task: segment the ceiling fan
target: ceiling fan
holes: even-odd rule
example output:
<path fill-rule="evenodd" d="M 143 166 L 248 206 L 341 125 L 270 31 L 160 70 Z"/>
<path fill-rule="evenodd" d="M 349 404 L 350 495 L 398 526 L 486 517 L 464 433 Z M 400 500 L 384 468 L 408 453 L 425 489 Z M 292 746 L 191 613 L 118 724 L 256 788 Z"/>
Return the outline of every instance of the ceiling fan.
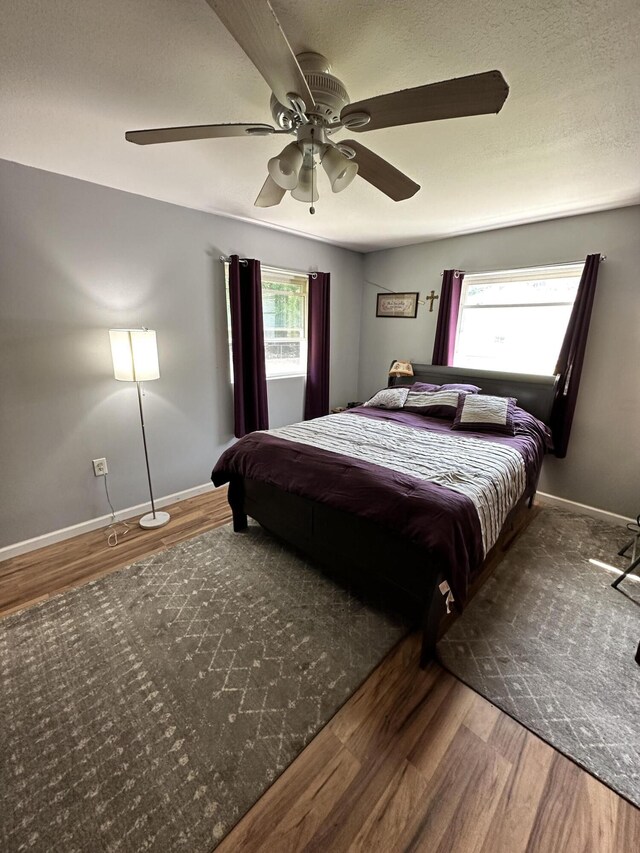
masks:
<path fill-rule="evenodd" d="M 333 192 L 341 192 L 358 175 L 395 201 L 411 198 L 421 187 L 384 159 L 352 138 L 335 142 L 331 136 L 344 129 L 358 133 L 421 122 L 500 112 L 510 90 L 501 73 L 495 70 L 425 85 L 351 103 L 343 83 L 332 74 L 329 62 L 320 54 L 308 52 L 295 55 L 268 0 L 206 0 L 254 64 L 272 90 L 270 108 L 276 127 L 262 123 L 202 125 L 130 131 L 124 135 L 127 140 L 140 145 L 202 139 L 283 134 L 295 137 L 278 156 L 268 160 L 268 176 L 255 201 L 255 207 L 269 207 L 279 204 L 287 191 L 297 200 L 310 203 L 310 212 L 315 213 L 314 202 L 318 200 L 317 167 L 320 162 L 328 176 Z"/>

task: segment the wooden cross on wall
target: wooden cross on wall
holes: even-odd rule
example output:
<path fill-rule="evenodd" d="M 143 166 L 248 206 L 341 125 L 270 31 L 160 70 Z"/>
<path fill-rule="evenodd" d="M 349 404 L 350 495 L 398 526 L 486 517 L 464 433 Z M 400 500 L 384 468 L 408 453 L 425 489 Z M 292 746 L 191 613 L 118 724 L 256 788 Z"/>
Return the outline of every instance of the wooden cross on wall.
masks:
<path fill-rule="evenodd" d="M 430 302 L 430 307 L 429 309 L 430 313 L 433 312 L 433 304 L 435 299 L 436 301 L 439 297 L 439 295 L 436 295 L 434 290 L 432 290 L 430 294 L 425 297 L 425 302 L 428 301 Z"/>

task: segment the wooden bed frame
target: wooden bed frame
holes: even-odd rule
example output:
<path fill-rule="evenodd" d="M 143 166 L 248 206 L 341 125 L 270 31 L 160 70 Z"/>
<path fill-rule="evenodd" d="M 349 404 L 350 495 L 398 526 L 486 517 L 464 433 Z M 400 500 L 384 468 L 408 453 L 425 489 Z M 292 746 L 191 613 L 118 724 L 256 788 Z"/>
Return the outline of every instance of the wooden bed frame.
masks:
<path fill-rule="evenodd" d="M 410 609 L 411 614 L 422 627 L 421 667 L 434 657 L 436 643 L 453 619 L 445 619 L 445 599 L 438 587 L 445 579 L 444 568 L 430 553 L 375 523 L 258 481 L 235 476 L 229 483 L 228 500 L 232 510 L 234 530 L 241 531 L 247 527 L 247 515 L 271 532 L 310 557 L 338 578 L 346 574 L 352 582 L 369 584 L 374 576 L 387 592 Z M 459 382 L 477 384 L 486 393 L 516 397 L 520 405 L 543 421 L 548 422 L 557 377 L 482 372 L 474 370 L 413 364 L 414 377 L 390 378 L 389 385 L 408 384 L 417 381 L 439 384 Z M 471 596 L 476 592 L 520 530 L 527 523 L 536 488 L 536 484 L 526 492 L 507 518 L 500 537 L 486 557 L 470 591 Z"/>

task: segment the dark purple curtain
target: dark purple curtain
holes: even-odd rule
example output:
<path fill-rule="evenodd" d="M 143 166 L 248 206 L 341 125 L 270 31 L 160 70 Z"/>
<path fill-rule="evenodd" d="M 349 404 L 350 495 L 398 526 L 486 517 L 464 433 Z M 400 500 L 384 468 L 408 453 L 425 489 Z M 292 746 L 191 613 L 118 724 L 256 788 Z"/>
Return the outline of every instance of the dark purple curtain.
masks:
<path fill-rule="evenodd" d="M 239 438 L 254 430 L 265 429 L 269 427 L 264 341 L 261 272 L 259 261 L 248 259 L 241 264 L 238 255 L 231 255 L 229 267 L 229 283 L 234 383 L 234 434 Z"/>
<path fill-rule="evenodd" d="M 587 256 L 556 368 L 559 379 L 551 414 L 550 423 L 555 457 L 562 458 L 566 456 L 569 438 L 576 404 L 594 297 L 600 260 L 600 253 Z"/>
<path fill-rule="evenodd" d="M 443 273 L 439 308 L 432 360 L 432 364 L 445 366 L 452 365 L 455 346 L 455 342 L 463 277 L 463 273 L 456 270 L 445 270 Z"/>
<path fill-rule="evenodd" d="M 329 414 L 329 371 L 330 349 L 330 274 L 318 272 L 309 276 L 308 287 L 308 346 L 307 373 L 305 393 L 304 419 L 307 420 Z"/>

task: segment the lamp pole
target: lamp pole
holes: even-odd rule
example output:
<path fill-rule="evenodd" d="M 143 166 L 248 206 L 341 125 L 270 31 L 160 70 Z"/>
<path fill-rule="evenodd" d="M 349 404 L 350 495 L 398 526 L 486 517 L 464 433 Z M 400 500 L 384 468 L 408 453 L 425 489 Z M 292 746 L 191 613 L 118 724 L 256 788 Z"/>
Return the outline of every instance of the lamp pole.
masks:
<path fill-rule="evenodd" d="M 144 452 L 149 490 L 152 512 L 144 515 L 139 521 L 139 526 L 145 529 L 160 527 L 166 524 L 170 519 L 169 513 L 162 511 L 156 511 L 152 487 L 146 437 L 143 406 L 142 399 L 141 380 L 135 379 L 136 383 L 140 415 Z"/>
<path fill-rule="evenodd" d="M 141 383 L 140 381 L 136 381 L 140 415 L 143 442 L 146 466 L 149 489 L 152 511 L 153 520 L 157 519 L 153 494 L 146 438 L 143 407 L 142 398 Z"/>

